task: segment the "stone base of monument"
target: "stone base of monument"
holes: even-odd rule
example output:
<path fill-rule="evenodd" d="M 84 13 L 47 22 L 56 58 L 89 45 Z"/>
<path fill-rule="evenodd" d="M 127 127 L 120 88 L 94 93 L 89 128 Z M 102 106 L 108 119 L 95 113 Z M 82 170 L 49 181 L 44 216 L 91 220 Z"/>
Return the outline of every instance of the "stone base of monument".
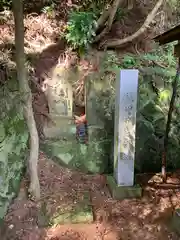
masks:
<path fill-rule="evenodd" d="M 172 217 L 171 226 L 175 232 L 179 235 L 180 235 L 180 209 L 176 209 L 174 212 L 173 216 Z"/>
<path fill-rule="evenodd" d="M 107 178 L 107 184 L 110 190 L 111 194 L 114 199 L 121 200 L 128 198 L 140 198 L 142 195 L 142 189 L 139 185 L 129 186 L 118 186 L 116 182 L 114 177 L 110 175 L 107 175 L 106 180 Z"/>
<path fill-rule="evenodd" d="M 67 224 L 88 223 L 92 223 L 94 219 L 93 214 L 92 205 L 90 201 L 90 196 L 89 192 L 85 191 L 86 192 L 80 192 L 80 194 L 77 192 L 76 196 L 72 195 L 74 196 L 74 201 L 72 202 L 68 202 L 63 200 L 60 204 L 60 205 L 55 212 L 51 213 L 49 217 L 47 209 L 49 209 L 48 203 L 46 204 L 42 204 L 41 208 L 38 215 L 38 225 L 42 227 L 48 226 L 52 226 L 60 224 Z"/>

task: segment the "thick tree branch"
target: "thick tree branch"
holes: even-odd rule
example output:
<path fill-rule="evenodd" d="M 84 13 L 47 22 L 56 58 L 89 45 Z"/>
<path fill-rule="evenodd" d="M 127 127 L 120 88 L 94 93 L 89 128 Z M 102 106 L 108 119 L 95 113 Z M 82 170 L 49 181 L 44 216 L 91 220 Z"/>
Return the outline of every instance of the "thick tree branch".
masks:
<path fill-rule="evenodd" d="M 110 30 L 116 14 L 118 8 L 120 4 L 123 4 L 121 3 L 125 1 L 123 0 L 114 0 L 114 2 L 111 8 L 110 14 L 109 17 L 107 24 L 108 32 Z"/>
<path fill-rule="evenodd" d="M 102 27 L 108 18 L 110 13 L 111 8 L 107 9 L 105 9 L 101 15 L 97 22 L 97 30 Z"/>
<path fill-rule="evenodd" d="M 148 15 L 144 23 L 140 29 L 136 32 L 130 36 L 127 37 L 123 39 L 119 39 L 106 41 L 100 44 L 100 48 L 116 47 L 120 47 L 121 45 L 126 44 L 133 41 L 146 31 L 150 24 L 153 20 L 156 15 L 156 14 L 158 10 L 161 6 L 163 4 L 164 0 L 158 0 L 158 1 L 153 9 Z"/>
<path fill-rule="evenodd" d="M 99 41 L 103 36 L 109 32 L 112 26 L 112 24 L 114 20 L 118 7 L 125 1 L 123 0 L 114 0 L 113 4 L 110 9 L 106 10 L 101 16 L 98 21 L 98 22 L 102 24 L 97 26 L 102 26 L 106 21 L 107 19 L 107 24 L 103 31 L 98 35 L 96 37 L 94 41 L 94 43 Z"/>

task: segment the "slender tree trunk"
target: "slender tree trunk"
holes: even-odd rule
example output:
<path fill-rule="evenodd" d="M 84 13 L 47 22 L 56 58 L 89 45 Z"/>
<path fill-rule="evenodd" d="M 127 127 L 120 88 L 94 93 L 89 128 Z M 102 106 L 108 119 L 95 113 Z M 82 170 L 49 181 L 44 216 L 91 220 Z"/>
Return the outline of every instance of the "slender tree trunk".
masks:
<path fill-rule="evenodd" d="M 101 15 L 97 22 L 97 30 L 99 30 L 99 28 L 100 28 L 104 25 L 108 18 L 110 13 L 111 8 L 107 9 L 105 9 Z"/>
<path fill-rule="evenodd" d="M 23 11 L 23 0 L 13 0 L 13 9 L 15 25 L 15 37 L 16 57 L 17 75 L 19 83 L 20 92 L 22 93 L 24 113 L 30 135 L 30 154 L 28 163 L 30 178 L 30 184 L 29 191 L 31 195 L 37 199 L 41 198 L 40 197 L 40 187 L 39 183 L 37 167 L 39 151 L 39 140 L 33 112 L 32 103 L 32 96 L 30 88 L 29 89 L 27 74 L 25 66 L 24 40 L 24 34 Z"/>
<path fill-rule="evenodd" d="M 162 156 L 162 174 L 163 182 L 166 182 L 166 162 L 168 147 L 169 134 L 171 127 L 172 115 L 174 107 L 175 100 L 176 96 L 177 90 L 178 81 L 180 77 L 180 63 L 177 70 L 177 73 L 173 83 L 173 88 L 172 95 L 169 107 L 168 116 L 167 121 L 165 134 L 164 139 L 164 146 Z"/>

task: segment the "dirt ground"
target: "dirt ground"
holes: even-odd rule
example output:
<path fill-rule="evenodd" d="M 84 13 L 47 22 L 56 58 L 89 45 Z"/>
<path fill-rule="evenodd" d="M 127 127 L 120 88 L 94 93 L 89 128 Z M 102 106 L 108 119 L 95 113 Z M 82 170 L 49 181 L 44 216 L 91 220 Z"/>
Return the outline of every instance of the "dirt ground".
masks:
<path fill-rule="evenodd" d="M 41 153 L 39 163 L 39 173 L 42 193 L 41 202 L 46 202 L 50 213 L 59 207 L 63 207 L 59 197 L 61 192 L 66 193 L 66 201 L 72 200 L 76 192 L 82 190 L 89 190 L 91 194 L 91 198 L 95 221 L 91 224 L 82 224 L 62 225 L 44 228 L 39 223 L 38 218 L 38 214 L 40 206 L 40 202 L 38 203 L 18 197 L 10 207 L 6 216 L 1 238 L 7 240 L 129 240 L 136 240 L 140 239 L 149 240 L 177 240 L 180 238 L 167 227 L 171 216 L 174 209 L 180 206 L 180 191 L 175 189 L 155 189 L 151 184 L 147 185 L 148 175 L 139 179 L 142 183 L 144 189 L 143 198 L 138 200 L 136 199 L 117 201 L 112 199 L 108 190 L 104 176 L 95 175 L 97 176 L 87 175 L 58 166 Z M 176 185 L 179 177 L 175 176 Z"/>

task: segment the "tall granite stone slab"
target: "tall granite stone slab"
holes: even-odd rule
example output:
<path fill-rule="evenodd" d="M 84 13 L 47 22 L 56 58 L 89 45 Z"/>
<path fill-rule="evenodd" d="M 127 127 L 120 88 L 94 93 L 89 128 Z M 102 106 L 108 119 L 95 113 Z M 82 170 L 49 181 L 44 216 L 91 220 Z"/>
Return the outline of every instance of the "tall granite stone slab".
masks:
<path fill-rule="evenodd" d="M 135 141 L 136 119 L 137 98 L 138 90 L 138 70 L 120 70 L 120 76 L 117 80 L 116 89 L 115 112 L 115 117 L 114 140 L 114 176 L 119 186 L 133 186 L 134 182 L 134 170 L 135 148 Z"/>
<path fill-rule="evenodd" d="M 135 149 L 135 142 L 136 120 L 137 97 L 138 91 L 138 70 L 121 70 L 116 82 L 116 88 L 115 111 L 114 139 L 114 177 L 110 176 L 107 177 L 107 181 L 113 196 L 118 199 L 126 198 L 140 197 L 142 193 L 142 189 L 138 186 L 134 187 L 134 171 Z"/>

